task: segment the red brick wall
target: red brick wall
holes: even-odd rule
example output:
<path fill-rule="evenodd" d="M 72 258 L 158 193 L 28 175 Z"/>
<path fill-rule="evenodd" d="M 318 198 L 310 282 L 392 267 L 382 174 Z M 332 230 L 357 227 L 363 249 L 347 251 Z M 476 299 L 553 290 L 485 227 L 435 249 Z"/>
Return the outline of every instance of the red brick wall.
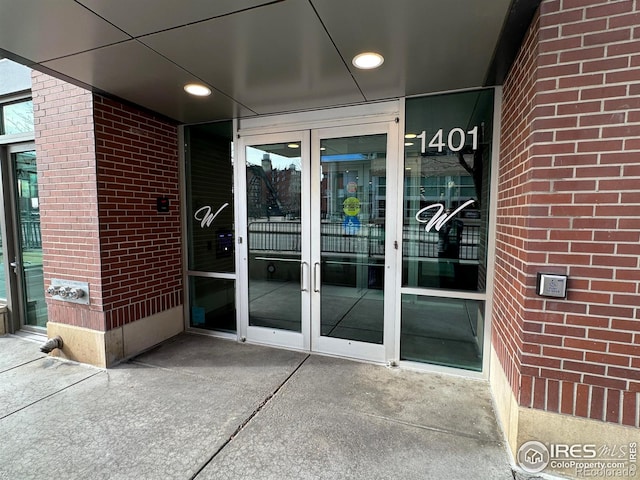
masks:
<path fill-rule="evenodd" d="M 33 94 L 45 280 L 46 285 L 54 278 L 89 282 L 91 303 L 87 306 L 48 299 L 49 320 L 104 331 L 181 305 L 183 300 L 177 126 L 165 120 L 100 96 L 38 72 L 33 72 Z M 170 213 L 156 213 L 156 199 L 161 195 L 170 199 Z"/>
<path fill-rule="evenodd" d="M 177 125 L 115 101 L 96 95 L 94 106 L 96 150 L 98 169 L 98 202 L 102 264 L 103 292 L 106 328 L 111 329 L 183 304 L 182 268 Z M 165 195 L 170 200 L 170 212 L 157 213 L 156 198 Z"/>
<path fill-rule="evenodd" d="M 45 285 L 53 278 L 90 282 L 91 306 L 84 306 L 48 300 L 48 320 L 100 330 L 105 330 L 102 312 L 102 282 L 100 264 L 100 251 L 97 227 L 98 215 L 92 93 L 41 73 L 32 71 L 32 85 L 41 223 Z"/>
<path fill-rule="evenodd" d="M 539 18 L 534 21 L 527 41 L 504 86 L 504 95 L 500 169 L 493 343 L 521 406 L 638 427 L 640 380 L 640 29 L 640 3 L 632 0 L 551 0 L 542 2 Z M 535 295 L 536 272 L 568 273 L 570 280 L 567 300 L 546 299 Z"/>
<path fill-rule="evenodd" d="M 532 106 L 535 93 L 535 72 L 537 56 L 536 45 L 537 17 L 525 39 L 521 51 L 503 88 L 503 105 L 500 150 L 498 220 L 496 235 L 496 249 L 494 303 L 494 311 L 492 329 L 492 342 L 516 397 L 521 379 L 521 358 L 524 317 L 521 302 L 526 296 L 527 281 L 523 266 L 529 262 L 524 240 L 527 235 L 528 218 L 530 213 L 527 201 L 530 185 L 527 181 L 531 167 L 529 161 L 533 111 Z"/>

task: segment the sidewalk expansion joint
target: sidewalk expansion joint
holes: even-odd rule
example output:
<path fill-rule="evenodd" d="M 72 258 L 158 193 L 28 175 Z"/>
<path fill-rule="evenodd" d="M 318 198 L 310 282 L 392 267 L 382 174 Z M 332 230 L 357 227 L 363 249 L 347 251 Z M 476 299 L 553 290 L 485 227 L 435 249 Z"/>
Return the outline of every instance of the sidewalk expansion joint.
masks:
<path fill-rule="evenodd" d="M 485 435 L 480 434 L 475 434 L 438 427 L 418 424 L 417 423 L 409 422 L 398 419 L 390 418 L 392 417 L 378 415 L 365 412 L 358 412 L 363 415 L 399 424 L 415 428 L 454 436 L 458 436 L 472 439 L 480 441 L 481 443 L 502 446 L 503 442 L 497 439 L 487 439 Z"/>
<path fill-rule="evenodd" d="M 62 392 L 103 372 L 104 371 L 98 371 L 94 373 L 77 381 L 51 393 L 40 398 L 9 413 L 5 415 L 0 416 L 0 420 L 6 418 L 40 402 L 56 395 Z"/>
<path fill-rule="evenodd" d="M 234 439 L 274 397 L 289 381 L 298 371 L 310 357 L 312 355 L 308 354 L 300 363 L 286 378 L 281 384 L 276 387 L 274 391 L 269 394 L 247 418 L 243 421 L 223 444 L 212 454 L 194 474 L 189 480 L 195 480 L 200 473 L 221 453 L 223 449 L 227 447 Z"/>
<path fill-rule="evenodd" d="M 0 374 L 19 368 L 25 365 L 39 361 L 47 358 L 49 358 L 45 355 L 42 356 L 28 361 L 26 361 L 20 364 L 7 368 L 3 370 L 0 370 Z"/>

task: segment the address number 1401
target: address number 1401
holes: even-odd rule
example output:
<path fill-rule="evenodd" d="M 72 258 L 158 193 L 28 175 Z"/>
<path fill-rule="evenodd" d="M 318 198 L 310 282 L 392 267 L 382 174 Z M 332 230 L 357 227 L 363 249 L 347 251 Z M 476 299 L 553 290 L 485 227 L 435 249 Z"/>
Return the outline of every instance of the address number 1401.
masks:
<path fill-rule="evenodd" d="M 446 149 L 452 152 L 458 152 L 462 150 L 467 143 L 467 134 L 471 137 L 472 150 L 477 150 L 478 146 L 478 126 L 473 127 L 475 128 L 465 132 L 462 128 L 452 128 L 446 135 L 446 141 L 444 129 L 439 129 L 427 143 L 427 133 L 423 130 L 416 138 L 421 138 L 421 152 L 426 154 L 427 147 L 436 149 L 440 154 Z"/>

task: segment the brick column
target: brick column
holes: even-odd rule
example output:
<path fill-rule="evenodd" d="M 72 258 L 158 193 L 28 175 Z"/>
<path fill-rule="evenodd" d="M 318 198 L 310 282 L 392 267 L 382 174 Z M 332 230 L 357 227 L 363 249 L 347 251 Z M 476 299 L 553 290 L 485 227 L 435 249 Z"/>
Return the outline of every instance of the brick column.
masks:
<path fill-rule="evenodd" d="M 182 267 L 177 126 L 171 123 L 115 101 L 96 96 L 94 106 L 96 145 L 96 155 L 98 166 L 98 204 L 100 231 L 101 260 L 106 329 L 113 329 L 182 305 Z M 157 213 L 156 202 L 158 197 L 168 197 L 171 207 L 168 213 Z"/>
<path fill-rule="evenodd" d="M 90 285 L 91 295 L 91 306 L 81 306 L 48 300 L 49 321 L 62 323 L 100 331 L 106 330 L 102 305 L 102 285 L 98 228 L 97 184 L 93 115 L 93 95 L 87 91 L 33 70 L 32 75 L 32 85 L 42 238 L 45 285 L 50 283 L 51 278 L 88 281 Z"/>
<path fill-rule="evenodd" d="M 604 441 L 605 424 L 621 444 L 627 433 L 638 432 L 613 425 L 639 427 L 640 387 L 640 29 L 640 2 L 595 0 L 544 0 L 504 86 L 499 181 L 496 269 L 492 343 L 499 370 L 492 378 L 501 377 L 510 390 L 518 410 L 503 406 L 503 415 L 516 420 L 519 432 L 511 437 L 512 445 L 547 433 L 550 437 L 570 418 L 590 419 L 595 422 L 578 423 L 584 441 Z M 539 297 L 535 291 L 537 272 L 569 274 L 569 290 L 567 300 Z M 553 441 L 571 443 L 572 432 Z"/>
<path fill-rule="evenodd" d="M 105 98 L 35 71 L 32 80 L 43 249 L 45 285 L 53 278 L 89 282 L 90 305 L 80 305 L 53 299 L 47 299 L 49 313 L 48 334 L 63 336 L 65 344 L 62 354 L 75 360 L 105 366 L 132 355 L 183 330 L 181 239 L 179 200 L 177 125 L 138 109 Z M 168 197 L 171 211 L 162 214 L 156 211 L 157 197 Z"/>

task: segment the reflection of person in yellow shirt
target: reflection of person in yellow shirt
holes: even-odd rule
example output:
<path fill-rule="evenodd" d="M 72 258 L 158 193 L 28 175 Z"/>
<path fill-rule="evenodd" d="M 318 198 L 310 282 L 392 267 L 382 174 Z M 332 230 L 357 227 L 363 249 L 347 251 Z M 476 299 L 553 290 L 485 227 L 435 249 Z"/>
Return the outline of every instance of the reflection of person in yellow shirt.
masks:
<path fill-rule="evenodd" d="M 354 197 L 349 197 L 344 200 L 343 205 L 343 210 L 346 216 L 357 216 L 360 212 L 360 202 L 358 198 Z"/>

